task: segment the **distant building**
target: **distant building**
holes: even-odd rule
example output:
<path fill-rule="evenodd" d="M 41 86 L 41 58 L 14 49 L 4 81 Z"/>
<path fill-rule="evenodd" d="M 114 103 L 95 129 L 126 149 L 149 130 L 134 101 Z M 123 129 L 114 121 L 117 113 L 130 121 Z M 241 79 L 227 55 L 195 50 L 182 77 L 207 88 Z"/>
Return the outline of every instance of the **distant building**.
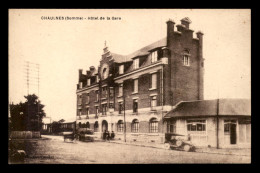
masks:
<path fill-rule="evenodd" d="M 167 21 L 167 36 L 126 56 L 110 52 L 106 44 L 105 45 L 98 69 L 92 66 L 83 74 L 82 69 L 79 70 L 79 78 L 77 86 L 77 109 L 76 122 L 77 128 L 87 127 L 100 134 L 105 130 L 114 131 L 117 138 L 124 139 L 124 122 L 126 122 L 126 137 L 128 141 L 132 140 L 152 142 L 163 142 L 166 130 L 166 126 L 163 122 L 163 116 L 174 108 L 174 105 L 181 101 L 198 100 L 203 100 L 203 95 L 204 89 L 203 85 L 204 81 L 204 60 L 202 55 L 203 47 L 203 32 L 196 32 L 196 38 L 193 38 L 193 30 L 190 29 L 190 18 L 185 18 L 181 20 L 181 24 L 176 25 L 177 30 L 175 30 L 175 22 L 171 20 Z M 122 44 L 122 46 L 127 46 L 127 41 Z M 161 26 L 153 26 L 159 29 Z"/>
<path fill-rule="evenodd" d="M 69 131 L 74 131 L 76 127 L 76 123 L 75 125 L 76 121 L 74 120 L 67 120 L 69 121 L 65 121 L 61 123 L 61 127 L 60 127 L 62 132 Z"/>
<path fill-rule="evenodd" d="M 223 148 L 236 148 L 251 148 L 251 104 L 250 100 L 242 99 L 218 99 L 214 100 L 192 101 L 183 101 L 176 105 L 174 109 L 169 112 L 165 115 L 164 119 L 167 123 L 167 133 L 177 133 L 186 135 L 190 134 L 192 143 L 193 143 L 197 146 L 207 146 Z"/>

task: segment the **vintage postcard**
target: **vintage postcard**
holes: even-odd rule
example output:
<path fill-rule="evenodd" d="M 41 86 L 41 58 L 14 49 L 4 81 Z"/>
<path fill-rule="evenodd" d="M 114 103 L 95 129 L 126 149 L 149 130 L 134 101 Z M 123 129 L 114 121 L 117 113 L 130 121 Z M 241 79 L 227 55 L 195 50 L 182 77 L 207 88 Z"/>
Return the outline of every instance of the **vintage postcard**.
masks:
<path fill-rule="evenodd" d="M 8 164 L 135 164 L 218 163 L 251 163 L 251 9 L 246 9 L 9 9 L 8 29 L 9 49 L 8 57 L 9 67 L 9 129 Z"/>

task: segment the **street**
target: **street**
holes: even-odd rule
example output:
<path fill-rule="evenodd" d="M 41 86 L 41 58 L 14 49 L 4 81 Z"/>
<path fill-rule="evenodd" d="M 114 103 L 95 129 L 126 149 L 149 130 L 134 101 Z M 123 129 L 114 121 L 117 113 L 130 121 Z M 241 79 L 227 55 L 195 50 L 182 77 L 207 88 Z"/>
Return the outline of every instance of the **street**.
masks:
<path fill-rule="evenodd" d="M 118 144 L 106 142 L 81 142 L 77 141 L 76 143 L 70 142 L 64 142 L 62 136 L 47 136 L 43 135 L 42 139 L 34 140 L 27 140 L 25 146 L 25 151 L 27 155 L 25 159 L 24 163 L 35 164 L 125 164 L 135 164 L 166 163 L 235 163 L 250 163 L 251 159 L 250 156 L 241 156 L 205 153 L 187 152 L 146 147 Z"/>

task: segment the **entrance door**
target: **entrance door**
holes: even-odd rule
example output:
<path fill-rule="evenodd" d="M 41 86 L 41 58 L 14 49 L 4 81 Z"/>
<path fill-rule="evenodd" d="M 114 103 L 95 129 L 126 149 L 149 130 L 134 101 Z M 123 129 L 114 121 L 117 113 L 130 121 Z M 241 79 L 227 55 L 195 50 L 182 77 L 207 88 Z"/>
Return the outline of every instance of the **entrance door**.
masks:
<path fill-rule="evenodd" d="M 102 132 L 105 132 L 103 131 L 108 130 L 108 124 L 106 120 L 103 120 L 102 123 Z"/>
<path fill-rule="evenodd" d="M 230 144 L 236 144 L 236 124 L 230 124 Z"/>
<path fill-rule="evenodd" d="M 236 126 L 237 126 L 236 120 L 224 120 L 224 135 L 225 145 L 236 144 L 237 142 Z"/>

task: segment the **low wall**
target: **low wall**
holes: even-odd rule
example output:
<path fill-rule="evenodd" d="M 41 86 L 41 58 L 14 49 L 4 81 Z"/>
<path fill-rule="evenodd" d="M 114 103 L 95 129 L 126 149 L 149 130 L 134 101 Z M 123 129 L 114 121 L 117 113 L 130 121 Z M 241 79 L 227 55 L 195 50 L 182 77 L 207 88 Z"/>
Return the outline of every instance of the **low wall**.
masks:
<path fill-rule="evenodd" d="M 10 138 L 13 139 L 28 139 L 35 138 L 39 138 L 41 137 L 41 133 L 38 131 L 12 131 L 10 134 Z"/>

